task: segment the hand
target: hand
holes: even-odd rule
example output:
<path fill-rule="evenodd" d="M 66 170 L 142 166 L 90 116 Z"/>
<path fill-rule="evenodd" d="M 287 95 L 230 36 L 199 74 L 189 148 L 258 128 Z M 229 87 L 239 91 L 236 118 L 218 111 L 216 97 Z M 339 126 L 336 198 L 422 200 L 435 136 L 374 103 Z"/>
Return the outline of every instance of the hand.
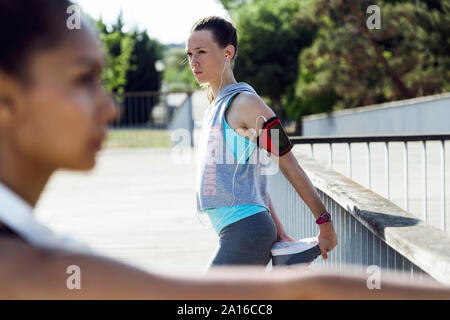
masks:
<path fill-rule="evenodd" d="M 281 234 L 278 234 L 277 238 L 277 242 L 294 242 L 297 241 L 290 236 L 285 233 Z"/>
<path fill-rule="evenodd" d="M 323 259 L 326 260 L 328 257 L 327 252 L 330 252 L 337 244 L 337 236 L 335 232 L 331 221 L 323 224 L 321 224 L 319 228 L 321 228 L 320 229 L 318 237 L 318 244 L 322 254 Z"/>

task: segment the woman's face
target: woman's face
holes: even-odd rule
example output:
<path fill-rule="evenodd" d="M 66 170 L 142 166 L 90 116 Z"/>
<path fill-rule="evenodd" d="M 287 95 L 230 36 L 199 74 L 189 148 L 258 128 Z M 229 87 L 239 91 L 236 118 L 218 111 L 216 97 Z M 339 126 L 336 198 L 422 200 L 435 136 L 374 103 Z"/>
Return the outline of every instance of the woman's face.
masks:
<path fill-rule="evenodd" d="M 195 31 L 190 35 L 186 44 L 186 52 L 188 56 L 191 68 L 197 80 L 200 84 L 216 81 L 220 76 L 225 64 L 225 49 L 219 48 L 213 38 L 211 31 L 207 30 L 202 30 L 200 31 Z"/>
<path fill-rule="evenodd" d="M 103 64 L 103 56 L 96 39 L 88 29 L 84 31 L 68 32 L 66 38 L 56 47 L 41 52 L 37 52 L 30 57 L 29 72 L 31 83 L 28 87 L 22 86 L 14 93 L 14 109 L 9 118 L 9 124 L 6 132 L 16 153 L 20 156 L 30 160 L 37 166 L 45 166 L 51 169 L 60 169 L 58 168 L 85 170 L 90 169 L 95 165 L 95 155 L 100 149 L 105 136 L 107 124 L 116 117 L 116 110 L 112 101 L 105 92 L 99 81 L 101 71 Z"/>

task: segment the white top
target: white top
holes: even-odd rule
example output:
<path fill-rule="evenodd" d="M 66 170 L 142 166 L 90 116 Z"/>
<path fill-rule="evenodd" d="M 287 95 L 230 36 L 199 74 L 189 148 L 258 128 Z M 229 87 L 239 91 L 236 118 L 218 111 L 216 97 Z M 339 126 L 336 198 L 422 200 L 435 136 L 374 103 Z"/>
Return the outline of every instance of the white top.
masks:
<path fill-rule="evenodd" d="M 39 222 L 35 218 L 33 214 L 33 208 L 20 197 L 7 187 L 0 182 L 0 222 L 16 233 L 31 245 L 41 247 L 57 248 L 85 253 L 93 253 L 91 249 L 86 245 L 68 237 L 59 237 L 51 230 Z"/>

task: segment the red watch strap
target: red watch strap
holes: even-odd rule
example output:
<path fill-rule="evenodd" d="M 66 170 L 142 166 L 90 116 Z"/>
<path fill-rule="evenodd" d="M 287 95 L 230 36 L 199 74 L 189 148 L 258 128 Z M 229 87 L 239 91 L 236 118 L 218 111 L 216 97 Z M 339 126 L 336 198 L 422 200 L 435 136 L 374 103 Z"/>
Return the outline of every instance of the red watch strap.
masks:
<path fill-rule="evenodd" d="M 325 212 L 326 213 L 321 214 L 319 218 L 316 220 L 316 224 L 321 224 L 331 221 L 331 215 L 329 213 Z"/>

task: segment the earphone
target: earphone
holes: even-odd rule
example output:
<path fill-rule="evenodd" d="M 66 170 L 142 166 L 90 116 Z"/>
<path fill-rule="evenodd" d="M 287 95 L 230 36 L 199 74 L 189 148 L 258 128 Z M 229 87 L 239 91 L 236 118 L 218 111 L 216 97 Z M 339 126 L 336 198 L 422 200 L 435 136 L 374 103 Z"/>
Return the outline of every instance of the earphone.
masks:
<path fill-rule="evenodd" d="M 221 74 L 221 80 L 220 85 L 218 90 L 219 94 L 221 89 L 222 89 L 223 75 L 224 72 L 226 67 L 226 62 L 227 62 L 230 55 L 230 53 L 228 50 L 226 53 L 226 57 L 225 55 L 226 58 L 225 62 L 224 67 Z"/>

